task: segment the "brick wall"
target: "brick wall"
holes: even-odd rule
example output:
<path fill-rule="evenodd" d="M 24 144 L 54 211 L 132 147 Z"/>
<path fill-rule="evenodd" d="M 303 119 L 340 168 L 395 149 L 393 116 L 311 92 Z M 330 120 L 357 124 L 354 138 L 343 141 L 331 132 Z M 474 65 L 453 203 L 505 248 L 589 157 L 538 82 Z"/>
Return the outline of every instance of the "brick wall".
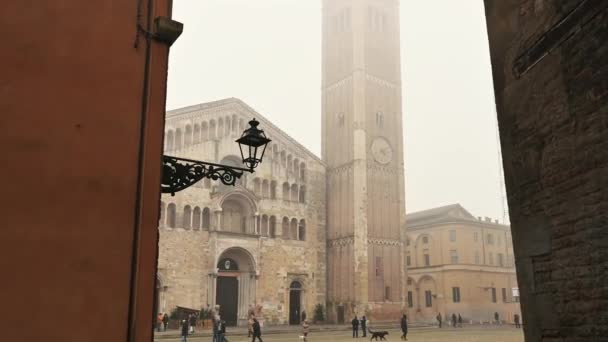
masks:
<path fill-rule="evenodd" d="M 608 336 L 608 235 L 607 224 L 608 202 L 608 65 L 608 2 L 600 0 L 577 1 L 485 0 L 499 124 L 518 278 L 521 290 L 522 307 L 526 341 L 598 341 Z"/>

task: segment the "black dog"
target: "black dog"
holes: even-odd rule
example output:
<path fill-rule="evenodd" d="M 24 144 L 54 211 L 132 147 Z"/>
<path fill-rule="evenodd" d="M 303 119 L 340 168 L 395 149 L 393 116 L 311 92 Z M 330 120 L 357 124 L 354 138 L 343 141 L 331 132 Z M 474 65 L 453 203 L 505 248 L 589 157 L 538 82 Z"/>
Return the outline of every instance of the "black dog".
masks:
<path fill-rule="evenodd" d="M 370 339 L 370 341 L 374 338 L 377 342 L 379 337 L 380 339 L 381 340 L 386 340 L 385 336 L 389 334 L 388 331 L 377 331 L 375 332 L 370 329 L 368 329 L 369 333 L 372 335 Z"/>

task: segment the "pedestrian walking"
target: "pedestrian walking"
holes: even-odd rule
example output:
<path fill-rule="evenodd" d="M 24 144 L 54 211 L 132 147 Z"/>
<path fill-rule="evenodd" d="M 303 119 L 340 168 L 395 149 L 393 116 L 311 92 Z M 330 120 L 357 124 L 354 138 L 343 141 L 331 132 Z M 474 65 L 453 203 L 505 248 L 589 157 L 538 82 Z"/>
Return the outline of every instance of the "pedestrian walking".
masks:
<path fill-rule="evenodd" d="M 252 342 L 255 342 L 256 337 L 258 338 L 259 342 L 263 342 L 262 338 L 261 337 L 261 328 L 259 323 L 257 319 L 254 316 L 253 321 L 253 335 Z"/>
<path fill-rule="evenodd" d="M 497 325 L 500 324 L 499 316 L 498 312 L 495 312 L 494 315 L 495 320 Z"/>
<path fill-rule="evenodd" d="M 453 312 L 452 317 L 452 327 L 457 327 L 457 318 L 455 314 Z"/>
<path fill-rule="evenodd" d="M 214 313 L 212 317 L 213 340 L 213 342 L 221 342 L 221 339 L 219 338 L 221 325 L 221 322 L 218 315 Z"/>
<path fill-rule="evenodd" d="M 367 319 L 365 315 L 362 317 L 360 322 L 362 331 L 362 337 L 366 337 L 367 323 Z"/>
<path fill-rule="evenodd" d="M 352 332 L 353 338 L 358 337 L 359 323 L 359 321 L 356 315 L 351 322 L 352 326 Z"/>
<path fill-rule="evenodd" d="M 440 313 L 438 313 L 436 317 L 436 319 L 438 322 L 439 328 L 442 328 L 442 317 Z"/>
<path fill-rule="evenodd" d="M 514 316 L 514 320 L 515 326 L 516 328 L 520 328 L 521 327 L 520 324 L 520 318 L 518 314 L 515 314 Z"/>
<path fill-rule="evenodd" d="M 190 334 L 193 334 L 195 332 L 195 328 L 197 320 L 197 315 L 194 313 L 192 313 L 189 318 L 190 332 Z"/>
<path fill-rule="evenodd" d="M 408 326 L 407 321 L 407 317 L 404 313 L 403 315 L 400 322 L 402 333 L 401 339 L 405 341 L 407 341 Z"/>
<path fill-rule="evenodd" d="M 181 337 L 182 337 L 181 341 L 183 342 L 187 342 L 188 331 L 188 327 L 189 325 L 186 319 L 182 320 L 181 333 Z"/>
<path fill-rule="evenodd" d="M 304 310 L 302 310 L 301 315 L 301 321 L 306 321 L 307 317 L 306 311 Z"/>
<path fill-rule="evenodd" d="M 307 321 L 308 320 L 303 320 L 302 327 L 302 333 L 304 337 L 304 342 L 307 342 L 307 337 L 309 330 L 309 325 Z"/>
<path fill-rule="evenodd" d="M 458 325 L 461 329 L 462 327 L 462 318 L 460 314 L 458 314 Z"/>
<path fill-rule="evenodd" d="M 156 324 L 157 332 L 160 332 L 161 330 L 163 315 L 162 313 L 159 313 L 157 316 Z"/>
<path fill-rule="evenodd" d="M 228 340 L 226 338 L 226 322 L 222 320 L 220 322 L 220 326 L 218 329 L 219 337 L 219 341 L 222 342 L 228 342 Z"/>
<path fill-rule="evenodd" d="M 168 324 L 169 320 L 169 317 L 166 312 L 163 316 L 162 321 L 164 329 L 162 330 L 166 331 L 167 329 Z"/>
<path fill-rule="evenodd" d="M 248 320 L 248 337 L 251 337 L 253 334 L 253 321 L 254 315 L 252 314 L 250 314 Z"/>

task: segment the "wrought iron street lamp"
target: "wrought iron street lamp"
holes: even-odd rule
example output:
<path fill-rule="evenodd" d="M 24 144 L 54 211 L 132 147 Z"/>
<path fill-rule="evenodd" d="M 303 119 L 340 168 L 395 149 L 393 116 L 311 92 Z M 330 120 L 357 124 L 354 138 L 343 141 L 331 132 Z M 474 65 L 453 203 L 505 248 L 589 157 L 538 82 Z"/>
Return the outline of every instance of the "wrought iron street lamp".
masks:
<path fill-rule="evenodd" d="M 244 131 L 241 137 L 236 141 L 239 145 L 242 161 L 248 168 L 243 168 L 188 159 L 164 155 L 163 158 L 163 169 L 161 189 L 162 193 L 170 193 L 173 195 L 177 192 L 187 188 L 204 178 L 209 178 L 213 180 L 219 180 L 226 185 L 235 185 L 236 180 L 241 178 L 244 172 L 248 172 L 253 173 L 255 168 L 261 163 L 267 144 L 272 141 L 267 138 L 264 132 L 258 128 L 259 122 L 254 119 L 249 122 L 250 127 Z"/>

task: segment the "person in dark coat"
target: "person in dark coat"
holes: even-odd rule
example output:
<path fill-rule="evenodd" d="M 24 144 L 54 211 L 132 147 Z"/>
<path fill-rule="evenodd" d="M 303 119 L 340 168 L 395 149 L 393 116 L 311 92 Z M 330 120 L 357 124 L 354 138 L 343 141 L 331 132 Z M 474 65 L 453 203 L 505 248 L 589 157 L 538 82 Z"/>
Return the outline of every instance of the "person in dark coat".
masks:
<path fill-rule="evenodd" d="M 400 322 L 402 333 L 401 339 L 405 341 L 407 341 L 408 326 L 407 321 L 407 317 L 404 313 L 403 315 Z"/>
<path fill-rule="evenodd" d="M 213 342 L 221 342 L 221 340 L 219 338 L 220 333 L 219 329 L 221 328 L 221 323 L 219 319 L 219 315 L 218 315 L 214 313 L 212 319 L 213 338 Z"/>
<path fill-rule="evenodd" d="M 358 337 L 359 323 L 359 321 L 356 315 L 351 322 L 352 326 L 352 330 L 353 338 Z"/>
<path fill-rule="evenodd" d="M 261 328 L 259 323 L 257 319 L 254 316 L 253 321 L 253 335 L 252 342 L 255 342 L 256 337 L 258 338 L 259 342 L 263 342 L 263 340 L 261 338 Z"/>
<path fill-rule="evenodd" d="M 301 315 L 301 322 L 302 322 L 306 321 L 307 317 L 307 315 L 305 311 L 306 310 L 302 310 Z"/>
<path fill-rule="evenodd" d="M 440 313 L 438 313 L 436 317 L 437 322 L 438 320 L 439 328 L 442 328 L 442 317 Z"/>
<path fill-rule="evenodd" d="M 163 324 L 164 328 L 164 331 L 168 330 L 167 329 L 168 324 L 169 320 L 169 316 L 165 313 L 162 319 Z"/>
<path fill-rule="evenodd" d="M 498 312 L 495 312 L 494 315 L 494 319 L 495 317 L 496 324 L 500 324 L 499 316 Z"/>
<path fill-rule="evenodd" d="M 367 320 L 365 315 L 363 315 L 360 322 L 362 331 L 362 337 L 366 337 L 366 330 Z"/>
<path fill-rule="evenodd" d="M 220 322 L 220 326 L 218 330 L 219 332 L 219 341 L 222 342 L 228 342 L 228 340 L 226 338 L 226 322 L 222 320 Z"/>
<path fill-rule="evenodd" d="M 455 314 L 453 313 L 451 318 L 452 320 L 452 327 L 457 327 L 457 318 Z"/>
<path fill-rule="evenodd" d="M 187 342 L 188 331 L 189 325 L 187 321 L 186 319 L 182 320 L 181 333 L 181 337 L 182 337 L 181 341 L 183 342 Z"/>
<path fill-rule="evenodd" d="M 520 324 L 520 319 L 518 314 L 515 314 L 514 316 L 514 320 L 515 326 L 516 328 L 520 328 L 521 327 Z"/>
<path fill-rule="evenodd" d="M 460 314 L 458 314 L 458 326 L 462 328 L 462 318 Z"/>

